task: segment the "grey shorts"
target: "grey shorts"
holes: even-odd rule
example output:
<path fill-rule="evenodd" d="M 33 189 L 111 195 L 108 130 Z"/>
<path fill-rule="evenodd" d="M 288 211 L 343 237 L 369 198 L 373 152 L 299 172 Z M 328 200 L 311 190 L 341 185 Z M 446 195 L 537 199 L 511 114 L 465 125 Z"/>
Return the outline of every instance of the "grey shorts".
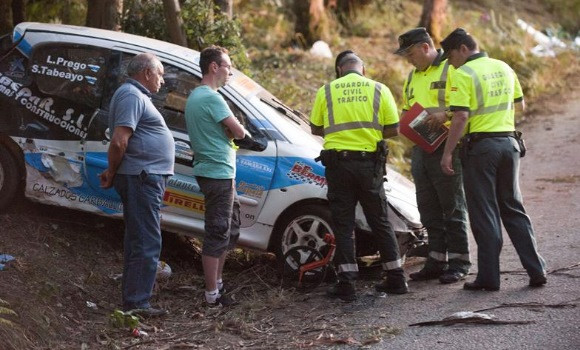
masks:
<path fill-rule="evenodd" d="M 230 250 L 234 248 L 239 238 L 240 218 L 240 207 L 234 179 L 215 179 L 197 176 L 196 179 L 205 197 L 205 232 L 202 249 L 202 255 L 214 257 L 220 257 L 226 250 Z"/>

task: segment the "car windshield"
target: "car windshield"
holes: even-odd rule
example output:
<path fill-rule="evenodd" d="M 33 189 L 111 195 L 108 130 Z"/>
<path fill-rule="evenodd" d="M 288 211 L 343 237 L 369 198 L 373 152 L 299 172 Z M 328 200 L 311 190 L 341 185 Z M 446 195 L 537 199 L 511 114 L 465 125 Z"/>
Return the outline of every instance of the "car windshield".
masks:
<path fill-rule="evenodd" d="M 229 84 L 252 105 L 256 108 L 262 117 L 258 117 L 263 125 L 271 136 L 278 140 L 283 140 L 295 144 L 306 146 L 312 148 L 320 148 L 322 143 L 322 139 L 311 135 L 307 116 L 300 112 L 286 105 L 272 94 L 256 82 L 241 72 L 234 69 L 233 73 L 234 77 Z"/>
<path fill-rule="evenodd" d="M 264 90 L 262 92 L 250 98 L 250 102 L 256 107 L 266 120 L 265 124 L 269 132 L 274 133 L 278 138 L 286 140 L 291 143 L 317 148 L 321 146 L 321 139 L 311 135 L 309 126 L 306 115 L 284 104 L 270 93 Z"/>

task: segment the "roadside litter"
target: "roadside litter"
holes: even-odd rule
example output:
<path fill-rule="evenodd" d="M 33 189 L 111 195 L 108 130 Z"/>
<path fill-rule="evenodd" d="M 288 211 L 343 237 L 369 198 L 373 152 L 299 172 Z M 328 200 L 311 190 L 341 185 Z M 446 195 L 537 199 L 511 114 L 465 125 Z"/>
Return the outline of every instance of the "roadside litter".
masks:
<path fill-rule="evenodd" d="M 468 311 L 464 311 L 455 313 L 441 320 L 422 322 L 410 324 L 409 326 L 426 326 L 441 325 L 448 326 L 458 324 L 491 324 L 495 325 L 518 324 L 530 324 L 535 322 L 533 321 L 505 321 L 497 320 L 494 315 L 489 314 L 479 313 Z"/>
<path fill-rule="evenodd" d="M 537 30 L 527 23 L 521 19 L 519 19 L 515 22 L 517 22 L 518 26 L 532 36 L 538 45 L 531 49 L 531 53 L 539 57 L 555 57 L 557 52 L 563 50 L 568 46 L 565 43 L 556 37 L 547 35 Z"/>
<path fill-rule="evenodd" d="M 164 280 L 169 279 L 172 274 L 172 270 L 171 268 L 166 262 L 159 260 L 157 265 L 157 269 L 156 276 L 157 274 L 157 279 L 162 280 Z"/>
<path fill-rule="evenodd" d="M 319 40 L 314 43 L 309 51 L 313 56 L 315 56 L 327 58 L 331 58 L 333 57 L 332 52 L 329 46 L 326 42 Z"/>
<path fill-rule="evenodd" d="M 15 260 L 15 257 L 12 256 L 7 254 L 0 254 L 0 271 L 4 270 L 6 263 L 11 262 L 9 261 Z"/>

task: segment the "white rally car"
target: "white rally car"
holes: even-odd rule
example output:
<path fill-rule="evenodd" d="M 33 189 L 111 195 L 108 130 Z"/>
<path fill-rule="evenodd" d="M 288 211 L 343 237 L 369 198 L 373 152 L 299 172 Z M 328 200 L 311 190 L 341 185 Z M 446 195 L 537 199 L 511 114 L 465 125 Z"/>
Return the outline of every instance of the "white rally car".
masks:
<path fill-rule="evenodd" d="M 153 52 L 161 59 L 165 69 L 165 84 L 152 100 L 164 117 L 175 138 L 176 156 L 175 176 L 170 178 L 163 202 L 162 224 L 165 231 L 201 236 L 204 230 L 204 200 L 191 168 L 194 155 L 191 150 L 183 114 L 187 96 L 200 82 L 199 53 L 177 45 L 129 34 L 75 26 L 33 23 L 21 23 L 8 35 L 1 38 L 0 72 L 0 210 L 10 204 L 11 200 L 23 190 L 25 196 L 33 200 L 113 217 L 122 217 L 122 206 L 116 191 L 100 189 L 98 176 L 106 167 L 110 133 L 107 127 L 109 101 L 114 91 L 124 81 L 127 64 L 136 53 Z M 237 155 L 237 189 L 241 203 L 242 228 L 240 246 L 273 252 L 280 256 L 294 246 L 308 246 L 318 250 L 326 245 L 324 235 L 332 232 L 326 194 L 327 189 L 324 168 L 314 160 L 321 150 L 321 139 L 312 136 L 300 113 L 285 105 L 254 81 L 237 70 L 233 70 L 232 82 L 219 90 L 236 116 L 255 138 L 255 143 L 240 146 Z M 424 241 L 425 237 L 416 206 L 413 184 L 393 170 L 389 170 L 386 188 L 388 196 L 390 220 L 398 236 L 402 253 Z M 359 206 L 357 216 L 357 256 L 376 254 L 377 249 L 367 234 L 369 229 Z"/>

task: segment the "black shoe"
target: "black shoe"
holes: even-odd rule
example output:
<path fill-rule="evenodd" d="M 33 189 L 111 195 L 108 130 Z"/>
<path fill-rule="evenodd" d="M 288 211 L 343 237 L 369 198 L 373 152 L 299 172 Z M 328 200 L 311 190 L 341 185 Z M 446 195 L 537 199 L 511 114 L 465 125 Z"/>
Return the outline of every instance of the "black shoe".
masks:
<path fill-rule="evenodd" d="M 448 284 L 455 283 L 466 278 L 466 273 L 459 271 L 453 270 L 449 270 L 439 277 L 439 279 L 440 283 L 444 284 Z"/>
<path fill-rule="evenodd" d="M 534 287 L 540 287 L 546 284 L 547 283 L 547 279 L 545 275 L 539 275 L 531 277 L 530 276 L 529 285 L 529 286 Z"/>
<path fill-rule="evenodd" d="M 207 303 L 208 307 L 212 308 L 221 306 L 223 307 L 227 307 L 234 306 L 238 304 L 238 302 L 229 296 L 224 294 L 219 296 L 214 303 Z"/>
<path fill-rule="evenodd" d="M 334 298 L 339 298 L 344 301 L 353 301 L 357 299 L 356 291 L 353 283 L 345 282 L 338 282 L 331 286 L 327 290 L 327 296 Z"/>
<path fill-rule="evenodd" d="M 500 287 L 495 287 L 480 285 L 479 283 L 475 282 L 466 282 L 463 287 L 464 290 L 479 291 L 483 290 L 486 291 L 498 291 Z"/>
<path fill-rule="evenodd" d="M 405 294 L 409 292 L 408 284 L 404 279 L 394 282 L 388 278 L 379 283 L 375 285 L 375 290 L 379 292 L 383 292 L 389 294 Z"/>
<path fill-rule="evenodd" d="M 412 273 L 409 276 L 412 280 L 417 281 L 423 281 L 435 279 L 439 278 L 445 272 L 442 270 L 435 270 L 423 268 L 420 271 Z"/>
<path fill-rule="evenodd" d="M 158 309 L 151 307 L 147 307 L 149 308 L 138 308 L 129 310 L 124 313 L 130 315 L 135 315 L 140 316 L 144 318 L 157 317 L 164 316 L 168 314 L 168 311 L 163 309 Z"/>

